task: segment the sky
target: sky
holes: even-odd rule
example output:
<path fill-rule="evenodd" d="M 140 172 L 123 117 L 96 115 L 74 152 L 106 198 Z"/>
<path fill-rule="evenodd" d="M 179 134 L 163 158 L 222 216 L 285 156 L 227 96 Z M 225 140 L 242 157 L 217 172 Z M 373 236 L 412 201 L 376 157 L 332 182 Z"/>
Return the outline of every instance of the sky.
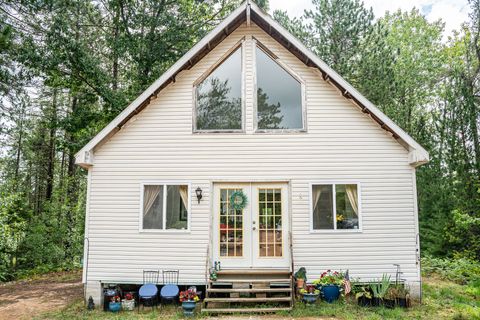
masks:
<path fill-rule="evenodd" d="M 396 11 L 397 9 L 410 10 L 414 7 L 419 8 L 429 21 L 435 21 L 441 18 L 445 25 L 446 35 L 450 35 L 453 30 L 458 29 L 462 23 L 468 20 L 468 15 L 469 9 L 468 0 L 362 0 L 367 7 L 372 7 L 376 17 L 383 16 L 386 11 Z M 271 13 L 275 9 L 286 10 L 290 16 L 300 17 L 303 13 L 304 9 L 313 9 L 312 0 L 269 0 Z"/>

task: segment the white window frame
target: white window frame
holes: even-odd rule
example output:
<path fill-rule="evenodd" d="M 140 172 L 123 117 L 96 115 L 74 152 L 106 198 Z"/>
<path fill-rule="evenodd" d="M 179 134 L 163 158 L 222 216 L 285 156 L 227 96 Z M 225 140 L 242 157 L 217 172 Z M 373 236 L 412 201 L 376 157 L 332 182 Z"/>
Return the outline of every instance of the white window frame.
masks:
<path fill-rule="evenodd" d="M 357 181 L 347 181 L 337 180 L 335 181 L 317 181 L 309 183 L 309 211 L 310 229 L 310 233 L 363 233 L 362 210 L 361 183 Z M 336 216 L 337 216 L 336 207 L 336 185 L 357 185 L 358 209 L 358 229 L 337 229 Z M 312 197 L 313 186 L 317 185 L 331 185 L 333 189 L 332 191 L 333 199 L 333 229 L 314 229 L 313 226 L 313 195 Z"/>
<path fill-rule="evenodd" d="M 252 41 L 252 69 L 254 85 L 253 96 L 253 114 L 254 132 L 260 134 L 265 133 L 269 134 L 294 133 L 306 133 L 307 131 L 306 97 L 306 85 L 304 80 L 285 63 L 276 55 L 257 39 L 253 36 Z M 258 89 L 257 78 L 257 64 L 256 49 L 257 47 L 273 60 L 276 64 L 287 72 L 291 76 L 301 84 L 301 90 L 302 128 L 288 129 L 259 129 L 257 116 L 258 106 L 257 107 L 258 101 L 257 93 Z"/>
<path fill-rule="evenodd" d="M 209 134 L 214 133 L 245 133 L 246 124 L 246 106 L 245 73 L 246 67 L 245 41 L 245 37 L 242 37 L 236 44 L 224 53 L 220 59 L 203 73 L 193 84 L 193 104 L 192 127 L 192 133 L 199 134 L 205 133 Z M 242 114 L 241 119 L 241 129 L 197 129 L 196 125 L 197 115 L 197 86 L 201 83 L 209 76 L 224 62 L 234 53 L 237 49 L 241 51 L 241 110 Z"/>
<path fill-rule="evenodd" d="M 140 189 L 140 195 L 139 218 L 139 232 L 144 233 L 190 233 L 191 219 L 191 183 L 183 181 L 145 181 L 141 182 Z M 187 229 L 166 229 L 166 223 L 167 191 L 167 186 L 179 186 L 181 185 L 187 185 L 188 194 L 187 219 Z M 152 185 L 159 185 L 163 186 L 163 225 L 163 229 L 143 229 L 143 222 L 144 192 L 145 186 L 149 186 Z"/>

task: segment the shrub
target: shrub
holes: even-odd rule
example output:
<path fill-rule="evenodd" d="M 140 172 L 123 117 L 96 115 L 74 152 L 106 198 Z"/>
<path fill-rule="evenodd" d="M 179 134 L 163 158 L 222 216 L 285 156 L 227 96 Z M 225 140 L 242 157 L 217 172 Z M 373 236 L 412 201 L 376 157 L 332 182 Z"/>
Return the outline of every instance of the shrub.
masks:
<path fill-rule="evenodd" d="M 480 262 L 475 261 L 467 258 L 457 258 L 453 259 L 443 258 L 438 258 L 427 256 L 422 258 L 422 274 L 427 275 L 436 274 L 442 278 L 457 282 L 457 283 L 464 284 L 476 282 L 480 281 Z"/>

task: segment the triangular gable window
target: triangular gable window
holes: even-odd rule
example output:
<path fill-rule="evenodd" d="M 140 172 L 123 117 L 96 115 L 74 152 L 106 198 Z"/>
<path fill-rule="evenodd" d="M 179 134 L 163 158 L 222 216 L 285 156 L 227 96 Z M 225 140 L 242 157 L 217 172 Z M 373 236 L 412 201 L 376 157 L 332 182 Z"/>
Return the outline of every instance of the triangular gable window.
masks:
<path fill-rule="evenodd" d="M 304 125 L 302 101 L 302 84 L 290 73 L 261 48 L 256 45 L 256 63 L 257 109 L 257 131 L 286 130 L 300 130 L 304 129 Z"/>
<path fill-rule="evenodd" d="M 196 96 L 196 104 L 195 131 L 242 131 L 242 125 L 242 50 L 241 46 L 237 48 L 200 82 L 197 84 L 195 92 Z"/>

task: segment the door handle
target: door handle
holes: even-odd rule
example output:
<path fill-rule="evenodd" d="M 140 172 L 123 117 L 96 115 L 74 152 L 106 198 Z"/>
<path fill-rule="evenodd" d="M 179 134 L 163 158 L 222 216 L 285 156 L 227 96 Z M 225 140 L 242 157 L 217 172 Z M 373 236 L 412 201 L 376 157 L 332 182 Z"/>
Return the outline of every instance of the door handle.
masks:
<path fill-rule="evenodd" d="M 256 227 L 254 225 L 252 229 L 255 230 L 256 230 Z"/>

